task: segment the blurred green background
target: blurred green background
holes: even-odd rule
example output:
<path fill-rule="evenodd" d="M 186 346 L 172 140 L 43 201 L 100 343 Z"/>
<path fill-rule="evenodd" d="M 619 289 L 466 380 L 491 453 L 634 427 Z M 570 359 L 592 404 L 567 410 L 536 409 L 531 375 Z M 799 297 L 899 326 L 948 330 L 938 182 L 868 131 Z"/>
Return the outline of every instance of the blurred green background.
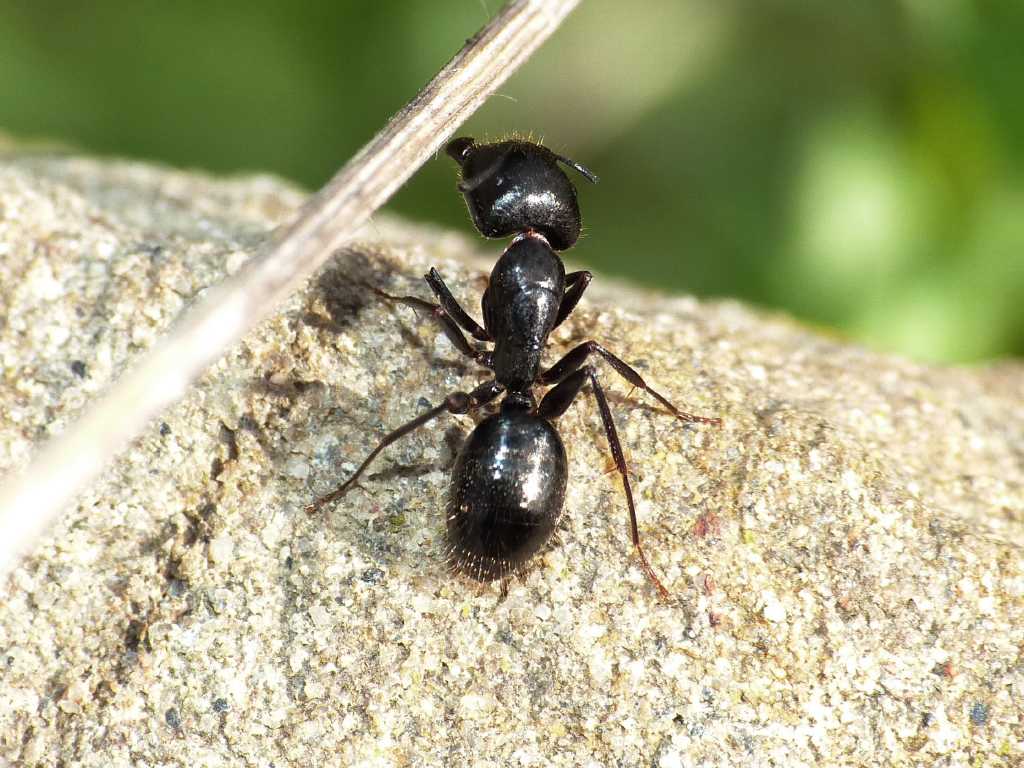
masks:
<path fill-rule="evenodd" d="M 746 0 L 587 0 L 556 35 L 459 133 L 496 138 L 511 130 L 529 131 L 595 170 L 603 181 L 580 190 L 587 235 L 569 255 L 574 261 L 667 290 L 741 298 L 920 359 L 966 361 L 1024 353 L 1024 3 L 1020 0 Z M 169 2 L 119 0 L 85 3 L 0 0 L 0 128 L 23 138 L 52 138 L 95 152 L 148 158 L 225 173 L 267 169 L 315 189 L 358 149 L 498 8 L 497 0 L 431 0 L 427 2 Z M 470 230 L 448 158 L 427 165 L 391 203 L 393 211 Z"/>

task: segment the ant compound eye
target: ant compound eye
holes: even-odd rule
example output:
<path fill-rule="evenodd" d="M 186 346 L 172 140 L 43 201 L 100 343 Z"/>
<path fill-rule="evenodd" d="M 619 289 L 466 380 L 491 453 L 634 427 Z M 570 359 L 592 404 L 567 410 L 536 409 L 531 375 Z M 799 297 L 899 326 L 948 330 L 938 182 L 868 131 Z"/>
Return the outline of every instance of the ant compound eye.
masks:
<path fill-rule="evenodd" d="M 459 137 L 449 142 L 446 147 L 445 152 L 461 166 L 466 162 L 471 151 L 475 144 L 475 139 L 468 137 Z"/>

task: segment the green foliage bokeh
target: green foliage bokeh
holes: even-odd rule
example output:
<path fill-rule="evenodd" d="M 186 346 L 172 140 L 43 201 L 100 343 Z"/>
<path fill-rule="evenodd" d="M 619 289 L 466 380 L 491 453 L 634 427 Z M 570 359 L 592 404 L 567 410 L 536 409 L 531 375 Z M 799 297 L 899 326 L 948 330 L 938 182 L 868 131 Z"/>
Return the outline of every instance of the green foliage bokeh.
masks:
<path fill-rule="evenodd" d="M 783 310 L 875 345 L 924 359 L 964 361 L 1024 353 L 1024 98 L 1024 4 L 1017 0 L 873 0 L 851 3 L 799 0 L 646 0 L 587 0 L 556 35 L 463 129 L 466 134 L 495 137 L 510 131 L 531 132 L 597 171 L 602 183 L 580 190 L 587 234 L 569 258 L 667 290 L 735 297 Z M 272 171 L 315 189 L 332 174 L 498 9 L 495 0 L 411 2 L 139 2 L 54 3 L 0 0 L 0 128 L 23 138 L 52 138 L 94 152 L 142 157 L 219 172 Z M 390 206 L 403 214 L 469 229 L 448 160 L 442 157 L 419 173 Z"/>

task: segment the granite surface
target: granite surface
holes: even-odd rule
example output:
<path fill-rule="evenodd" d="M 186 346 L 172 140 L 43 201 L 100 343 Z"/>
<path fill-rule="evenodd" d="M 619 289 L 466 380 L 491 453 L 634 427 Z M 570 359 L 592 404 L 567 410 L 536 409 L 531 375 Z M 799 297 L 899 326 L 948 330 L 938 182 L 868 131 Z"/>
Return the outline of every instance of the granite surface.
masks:
<path fill-rule="evenodd" d="M 444 504 L 449 469 L 473 419 L 451 416 L 389 448 L 357 488 L 319 517 L 302 507 L 343 480 L 385 431 L 485 377 L 408 308 L 384 305 L 356 283 L 429 297 L 420 275 L 435 264 L 475 315 L 485 273 L 503 246 L 380 217 L 298 295 L 216 364 L 184 400 L 154 423 L 65 516 L 0 590 L 0 759 L 21 766 L 867 766 L 1012 766 L 1024 761 L 1024 366 L 1014 362 L 966 369 L 930 366 L 879 354 L 740 304 L 646 295 L 598 276 L 573 317 L 553 335 L 551 358 L 590 337 L 620 353 L 679 406 L 723 419 L 723 427 L 683 426 L 601 366 L 634 478 L 642 540 L 672 599 L 660 601 L 630 550 L 625 505 L 591 397 L 582 398 L 559 422 L 572 464 L 565 518 L 555 545 L 507 593 L 447 574 L 443 564 Z M 205 289 L 239 267 L 304 198 L 299 191 L 266 176 L 226 180 L 139 164 L 8 149 L 0 173 L 0 472 L 23 467 L 39 442 L 59 433 Z"/>

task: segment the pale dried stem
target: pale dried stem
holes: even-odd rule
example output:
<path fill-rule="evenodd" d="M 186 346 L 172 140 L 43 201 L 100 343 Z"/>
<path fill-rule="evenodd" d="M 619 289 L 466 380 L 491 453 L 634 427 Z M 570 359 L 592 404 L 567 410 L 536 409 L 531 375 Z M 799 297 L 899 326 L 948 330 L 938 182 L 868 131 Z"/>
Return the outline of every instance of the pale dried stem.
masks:
<path fill-rule="evenodd" d="M 532 53 L 554 31 L 579 0 L 515 0 L 507 4 L 387 126 L 302 207 L 296 221 L 234 276 L 213 288 L 137 366 L 122 377 L 102 400 L 94 404 L 78 422 L 44 448 L 21 476 L 5 479 L 0 501 L 0 578 L 9 572 L 24 553 L 74 497 L 159 412 L 182 397 L 191 383 L 234 342 L 269 314 L 340 247 Z"/>

